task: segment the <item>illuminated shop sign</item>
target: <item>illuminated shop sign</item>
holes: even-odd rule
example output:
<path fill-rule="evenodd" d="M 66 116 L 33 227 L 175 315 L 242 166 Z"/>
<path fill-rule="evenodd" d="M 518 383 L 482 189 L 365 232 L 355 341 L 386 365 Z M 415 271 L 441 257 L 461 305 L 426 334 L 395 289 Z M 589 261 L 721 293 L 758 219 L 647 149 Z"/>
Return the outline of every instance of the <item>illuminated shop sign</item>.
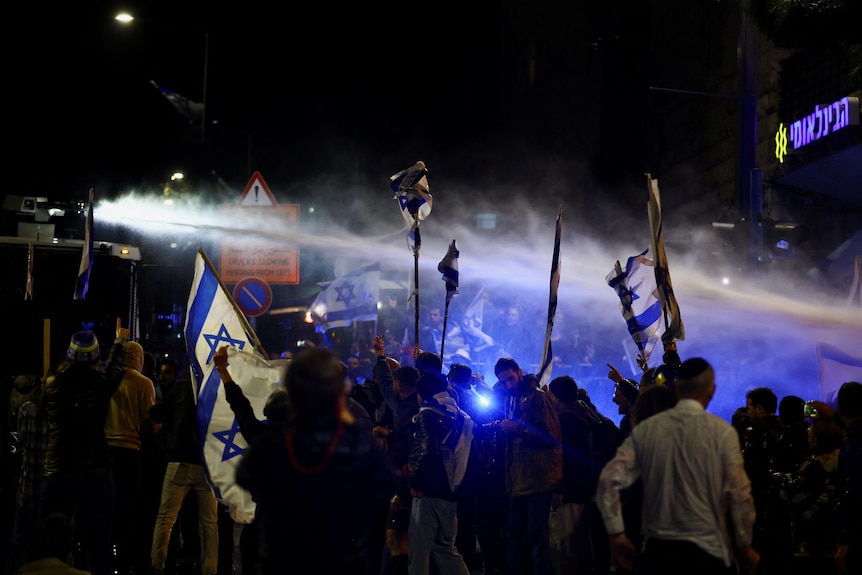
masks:
<path fill-rule="evenodd" d="M 860 120 L 859 97 L 845 97 L 826 106 L 815 105 L 814 112 L 787 126 L 781 122 L 775 137 L 775 157 L 782 163 L 786 155 L 841 129 L 851 125 L 859 125 Z"/>

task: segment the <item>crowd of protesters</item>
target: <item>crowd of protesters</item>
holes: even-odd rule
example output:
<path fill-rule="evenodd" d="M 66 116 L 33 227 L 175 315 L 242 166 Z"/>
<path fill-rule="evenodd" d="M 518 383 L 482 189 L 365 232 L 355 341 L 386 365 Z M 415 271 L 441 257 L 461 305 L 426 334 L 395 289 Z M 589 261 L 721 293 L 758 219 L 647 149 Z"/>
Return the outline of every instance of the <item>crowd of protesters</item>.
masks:
<path fill-rule="evenodd" d="M 430 309 L 417 348 L 409 344 L 409 321 L 394 307 L 382 316 L 381 333 L 341 355 L 323 341 L 290 350 L 284 387 L 269 398 L 263 420 L 257 419 L 232 376 L 224 347 L 212 357 L 247 447 L 237 471 L 236 484 L 250 492 L 258 508 L 252 524 L 237 525 L 210 486 L 198 439 L 194 392 L 182 363 L 147 353 L 118 322 L 113 346 L 103 349 L 92 330 L 72 334 L 64 361 L 44 376 L 18 376 L 3 391 L 8 404 L 3 451 L 3 548 L 6 573 L 183 574 L 283 573 L 301 569 L 327 574 L 424 575 L 429 573 L 567 575 L 679 573 L 859 573 L 862 537 L 862 383 L 843 382 L 834 405 L 788 396 L 779 399 L 768 386 L 747 390 L 731 423 L 706 411 L 722 376 L 703 357 L 682 359 L 674 341 L 665 341 L 660 365 L 650 369 L 643 357 L 639 377 L 625 377 L 615 366 L 597 359 L 595 346 L 588 339 L 560 342 L 570 357 L 555 359 L 552 378 L 543 382 L 522 358 L 541 357 L 541 348 L 525 349 L 523 334 L 535 332 L 517 307 L 503 307 L 488 324 L 462 320 L 443 331 L 441 308 Z M 620 423 L 602 412 L 577 379 L 604 364 Z M 466 450 L 449 444 L 469 429 Z M 488 381 L 477 365 L 492 365 L 494 381 Z"/>

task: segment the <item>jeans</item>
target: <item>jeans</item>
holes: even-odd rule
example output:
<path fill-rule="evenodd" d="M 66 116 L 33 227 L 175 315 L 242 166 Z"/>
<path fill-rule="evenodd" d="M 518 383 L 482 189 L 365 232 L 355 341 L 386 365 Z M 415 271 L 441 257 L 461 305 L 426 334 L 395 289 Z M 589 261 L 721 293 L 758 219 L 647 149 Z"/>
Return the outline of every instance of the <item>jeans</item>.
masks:
<path fill-rule="evenodd" d="M 186 495 L 190 490 L 195 494 L 198 508 L 199 529 L 201 536 L 201 575 L 215 575 L 217 570 L 218 552 L 218 504 L 206 479 L 204 468 L 200 465 L 175 462 L 168 462 L 162 489 L 162 495 L 154 532 L 151 553 L 151 563 L 153 570 L 160 572 L 164 570 L 170 539 L 170 534 Z"/>
<path fill-rule="evenodd" d="M 431 559 L 439 572 L 447 575 L 470 574 L 463 559 L 454 546 L 457 527 L 457 504 L 453 501 L 426 496 L 413 498 L 408 533 L 408 570 L 410 575 L 428 575 Z"/>

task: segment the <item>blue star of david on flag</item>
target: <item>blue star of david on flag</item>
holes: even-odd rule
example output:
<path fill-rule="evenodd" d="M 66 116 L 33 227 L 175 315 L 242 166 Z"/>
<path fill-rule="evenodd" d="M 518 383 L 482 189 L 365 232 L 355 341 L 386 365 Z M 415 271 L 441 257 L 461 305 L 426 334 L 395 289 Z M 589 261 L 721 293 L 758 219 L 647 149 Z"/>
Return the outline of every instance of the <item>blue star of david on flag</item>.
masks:
<path fill-rule="evenodd" d="M 335 301 L 341 301 L 345 302 L 345 306 L 349 306 L 352 299 L 356 299 L 354 292 L 355 284 L 345 282 L 345 283 L 339 286 L 335 286 L 334 288 L 338 294 Z"/>
<path fill-rule="evenodd" d="M 617 292 L 620 299 L 620 308 L 628 330 L 639 349 L 649 355 L 656 340 L 655 336 L 660 328 L 661 310 L 660 303 L 657 297 L 653 269 L 653 262 L 646 258 L 647 250 L 638 255 L 629 258 L 624 272 L 618 261 L 606 278 L 607 283 Z"/>
<path fill-rule="evenodd" d="M 223 342 L 229 345 L 235 346 L 242 350 L 247 342 L 243 339 L 235 339 L 231 337 L 224 323 L 222 323 L 217 334 L 202 334 L 210 349 L 210 351 L 206 361 L 206 365 L 210 364 L 219 343 Z"/>
<path fill-rule="evenodd" d="M 214 437 L 225 445 L 222 457 L 223 462 L 244 453 L 244 448 L 237 445 L 234 441 L 236 436 L 240 431 L 237 421 L 234 419 L 231 429 L 222 431 L 217 431 L 212 433 L 213 437 Z"/>

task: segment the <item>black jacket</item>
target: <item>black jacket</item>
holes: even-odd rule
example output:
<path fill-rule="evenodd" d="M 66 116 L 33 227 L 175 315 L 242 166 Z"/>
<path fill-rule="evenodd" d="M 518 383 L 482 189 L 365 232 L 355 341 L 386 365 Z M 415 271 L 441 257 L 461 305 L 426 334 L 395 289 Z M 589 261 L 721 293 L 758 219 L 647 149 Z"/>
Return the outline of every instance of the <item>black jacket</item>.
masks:
<path fill-rule="evenodd" d="M 178 380 L 172 385 L 162 401 L 158 402 L 150 408 L 149 413 L 152 420 L 163 425 L 159 435 L 163 435 L 168 461 L 192 464 L 203 465 L 202 451 L 198 435 L 196 410 L 193 385 L 189 380 Z"/>
<path fill-rule="evenodd" d="M 383 398 L 393 412 L 393 428 L 390 432 L 388 439 L 389 451 L 396 466 L 401 470 L 406 465 L 410 451 L 412 439 L 415 428 L 414 417 L 419 413 L 419 405 L 416 392 L 405 398 L 399 398 L 394 389 L 392 373 L 385 357 L 379 355 L 374 368 L 374 381 L 379 385 Z"/>
<path fill-rule="evenodd" d="M 125 345 L 115 341 L 110 353 L 104 372 L 89 364 L 74 363 L 62 364 L 53 380 L 49 380 L 44 390 L 45 411 L 48 423 L 48 444 L 44 462 L 44 476 L 48 477 L 60 472 L 111 468 L 110 452 L 104 430 L 110 399 L 124 377 L 123 363 L 125 352 Z"/>
<path fill-rule="evenodd" d="M 421 409 L 415 418 L 416 428 L 408 461 L 408 481 L 411 488 L 423 492 L 425 496 L 455 501 L 456 498 L 449 486 L 449 481 L 443 461 L 441 451 L 441 441 L 452 428 L 454 421 L 454 416 L 449 416 L 444 409 L 434 399 L 423 402 L 423 406 L 434 406 L 434 409 Z"/>

